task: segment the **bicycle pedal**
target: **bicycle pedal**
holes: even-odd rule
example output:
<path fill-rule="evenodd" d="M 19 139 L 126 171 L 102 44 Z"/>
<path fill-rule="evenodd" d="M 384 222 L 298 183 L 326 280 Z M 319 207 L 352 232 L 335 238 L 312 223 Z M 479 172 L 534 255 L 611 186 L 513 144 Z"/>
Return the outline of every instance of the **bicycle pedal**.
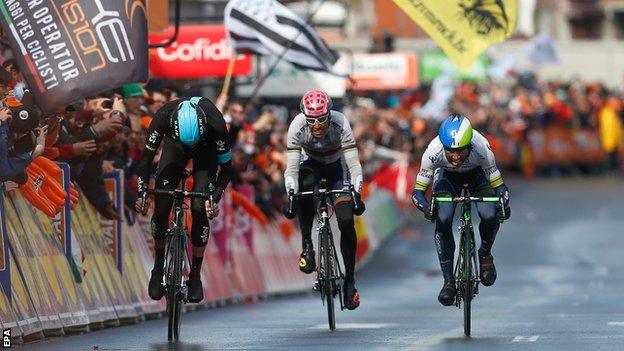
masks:
<path fill-rule="evenodd" d="M 320 291 L 320 286 L 318 282 L 315 282 L 313 286 L 313 291 Z"/>

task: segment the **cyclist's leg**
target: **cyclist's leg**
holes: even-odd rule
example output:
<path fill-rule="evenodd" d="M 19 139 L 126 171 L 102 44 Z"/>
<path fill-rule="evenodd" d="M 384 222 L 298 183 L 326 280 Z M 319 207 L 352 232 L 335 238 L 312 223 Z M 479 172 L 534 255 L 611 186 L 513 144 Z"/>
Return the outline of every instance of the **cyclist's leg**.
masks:
<path fill-rule="evenodd" d="M 164 144 L 155 179 L 155 188 L 167 190 L 174 190 L 179 182 L 186 163 L 186 157 L 181 147 L 167 140 Z M 157 259 L 155 263 L 155 267 L 159 266 L 162 269 L 165 245 L 165 236 L 168 228 L 169 214 L 174 200 L 169 196 L 159 195 L 155 195 L 155 202 L 154 213 L 151 220 L 152 230 L 152 234 L 155 240 L 155 252 Z"/>
<path fill-rule="evenodd" d="M 345 268 L 344 295 L 343 293 L 345 307 L 352 310 L 358 307 L 360 303 L 360 297 L 355 285 L 355 279 L 354 272 L 356 261 L 357 240 L 351 198 L 348 194 L 335 194 L 332 198 L 336 217 L 340 232 L 340 246 Z M 348 169 L 342 160 L 324 166 L 322 173 L 331 186 L 332 190 L 341 190 L 349 187 L 350 183 Z"/>
<path fill-rule="evenodd" d="M 497 203 L 490 203 L 482 202 L 476 204 L 480 219 L 479 230 L 481 238 L 481 245 L 479 252 L 481 256 L 485 256 L 489 255 L 497 233 L 500 225 L 497 213 Z M 470 185 L 470 192 L 476 196 L 495 196 L 495 193 L 484 173 L 481 169 L 474 177 L 474 178 Z"/>
<path fill-rule="evenodd" d="M 348 194 L 334 194 L 332 197 L 337 221 L 341 234 L 340 245 L 345 267 L 345 278 L 349 281 L 354 281 L 354 271 L 357 243 L 351 198 Z M 342 190 L 349 187 L 350 183 L 348 169 L 342 159 L 338 161 L 324 166 L 321 172 L 322 176 L 326 178 L 329 186 L 333 190 Z"/>
<path fill-rule="evenodd" d="M 497 203 L 477 203 L 477 208 L 480 218 L 479 231 L 481 239 L 481 246 L 478 251 L 480 270 L 480 277 L 483 285 L 488 286 L 494 284 L 497 276 L 493 258 L 491 254 L 491 249 L 500 225 L 497 212 Z M 482 169 L 475 176 L 471 186 L 471 192 L 477 196 L 495 196 L 495 193 L 485 175 Z"/>
<path fill-rule="evenodd" d="M 161 285 L 165 252 L 165 237 L 168 226 L 169 214 L 173 203 L 173 199 L 167 196 L 157 195 L 155 199 L 154 213 L 151 220 L 152 234 L 154 238 L 154 253 L 155 259 L 149 283 L 149 294 L 152 299 L 159 300 L 164 293 L 161 288 Z M 173 190 L 180 180 L 182 172 L 184 168 L 184 155 L 183 150 L 179 149 L 170 142 L 164 142 L 163 149 L 156 176 L 155 187 L 167 190 Z"/>
<path fill-rule="evenodd" d="M 435 231 L 435 243 L 442 272 L 445 282 L 454 281 L 453 272 L 453 265 L 455 245 L 452 229 L 453 219 L 456 205 L 452 203 L 437 203 L 438 208 Z M 433 190 L 435 195 L 457 196 L 457 188 L 451 174 L 439 168 L 435 173 Z"/>
<path fill-rule="evenodd" d="M 313 222 L 315 213 L 314 202 L 311 196 L 299 197 L 299 206 L 298 215 L 302 236 L 302 252 L 299 264 L 301 270 L 306 273 L 312 273 L 315 269 L 315 260 L 311 235 Z M 299 179 L 299 192 L 312 190 L 320 179 L 319 163 L 309 159 L 300 164 Z"/>
<path fill-rule="evenodd" d="M 200 302 L 203 298 L 203 289 L 201 281 L 201 269 L 205 247 L 208 241 L 210 229 L 209 224 L 204 205 L 205 200 L 200 198 L 193 198 L 191 201 L 191 209 L 193 222 L 191 232 L 191 241 L 193 246 L 192 253 L 191 268 L 187 284 L 189 292 L 188 297 L 189 301 L 194 302 Z M 208 156 L 208 150 L 198 152 L 193 156 L 193 192 L 207 192 L 209 183 L 212 175 L 216 174 L 216 166 L 210 167 L 210 165 L 216 165 L 216 160 L 210 160 Z"/>

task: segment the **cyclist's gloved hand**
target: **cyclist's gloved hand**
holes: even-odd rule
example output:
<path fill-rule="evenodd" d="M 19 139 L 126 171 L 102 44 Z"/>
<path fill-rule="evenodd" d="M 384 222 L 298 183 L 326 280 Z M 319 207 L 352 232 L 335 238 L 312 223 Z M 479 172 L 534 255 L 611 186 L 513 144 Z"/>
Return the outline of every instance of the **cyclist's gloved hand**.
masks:
<path fill-rule="evenodd" d="M 360 193 L 354 190 L 353 195 L 354 193 L 353 206 L 353 214 L 357 216 L 358 216 L 362 215 L 365 211 L 365 203 L 362 201 Z M 356 205 L 357 203 L 357 207 L 356 209 Z"/>
<path fill-rule="evenodd" d="M 296 215 L 297 211 L 297 201 L 294 201 L 294 199 L 292 195 L 294 193 L 294 189 L 289 191 L 288 201 L 284 204 L 283 211 L 285 217 L 289 219 L 294 219 Z"/>
<path fill-rule="evenodd" d="M 510 199 L 509 191 L 506 185 L 504 183 L 499 186 L 495 188 L 494 189 L 495 192 L 497 196 L 502 196 L 505 207 L 509 207 L 509 197 Z"/>
<path fill-rule="evenodd" d="M 510 218 L 511 212 L 509 204 L 510 195 L 509 197 L 509 191 L 506 185 L 504 183 L 499 186 L 495 188 L 494 189 L 495 192 L 497 196 L 502 196 L 503 198 L 503 202 L 505 210 L 505 216 L 501 217 L 501 219 L 506 220 Z"/>
<path fill-rule="evenodd" d="M 213 200 L 214 204 L 218 204 L 221 199 L 224 192 L 224 189 L 221 187 L 215 187 L 213 194 Z"/>
<path fill-rule="evenodd" d="M 425 196 L 425 195 L 424 191 L 417 189 L 413 189 L 412 191 L 411 198 L 413 203 L 417 209 L 424 212 L 424 207 L 428 202 Z"/>
<path fill-rule="evenodd" d="M 417 189 L 413 189 L 411 198 L 416 208 L 423 212 L 426 219 L 429 220 L 435 220 L 437 217 L 436 209 L 431 210 L 430 204 L 426 199 L 424 191 Z"/>
<path fill-rule="evenodd" d="M 429 202 L 424 205 L 423 209 L 424 217 L 428 220 L 433 221 L 437 219 L 437 208 L 434 206 L 432 209 L 433 203 Z"/>

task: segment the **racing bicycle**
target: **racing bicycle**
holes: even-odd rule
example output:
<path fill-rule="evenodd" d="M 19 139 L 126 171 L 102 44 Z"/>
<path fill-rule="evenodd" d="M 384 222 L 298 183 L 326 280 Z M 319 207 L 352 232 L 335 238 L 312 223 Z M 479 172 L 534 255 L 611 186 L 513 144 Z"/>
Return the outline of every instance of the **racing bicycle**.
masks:
<path fill-rule="evenodd" d="M 214 184 L 209 184 L 207 193 L 186 191 L 186 180 L 190 175 L 190 171 L 184 170 L 181 182 L 182 187 L 174 190 L 150 189 L 143 193 L 142 201 L 144 209 L 147 195 L 157 195 L 170 196 L 174 198 L 173 208 L 174 216 L 170 227 L 166 233 L 165 260 L 163 274 L 163 287 L 165 292 L 166 304 L 166 309 L 168 316 L 168 342 L 179 341 L 180 329 L 180 319 L 182 303 L 188 303 L 187 296 L 188 290 L 184 280 L 183 272 L 189 266 L 189 262 L 187 250 L 187 233 L 184 223 L 184 210 L 189 207 L 184 203 L 184 198 L 198 198 L 207 199 L 212 208 L 213 202 Z"/>
<path fill-rule="evenodd" d="M 335 316 L 335 301 L 334 299 L 337 295 L 340 302 L 340 309 L 344 311 L 344 305 L 341 296 L 344 280 L 344 275 L 339 262 L 330 225 L 330 209 L 333 204 L 332 195 L 350 195 L 351 199 L 355 199 L 355 191 L 353 187 L 341 190 L 328 190 L 326 187 L 326 180 L 322 178 L 318 185 L 311 191 L 307 191 L 296 193 L 290 191 L 288 205 L 291 210 L 295 197 L 308 196 L 312 196 L 317 206 L 317 216 L 318 224 L 317 228 L 319 248 L 318 255 L 317 275 L 313 290 L 320 292 L 322 301 L 327 308 L 329 329 L 333 331 L 336 327 Z M 355 210 L 357 208 L 357 201 L 354 201 Z"/>
<path fill-rule="evenodd" d="M 462 207 L 459 227 L 460 239 L 459 252 L 454 271 L 455 281 L 457 285 L 455 303 L 456 306 L 461 309 L 463 300 L 464 322 L 464 334 L 469 337 L 471 333 L 471 303 L 473 299 L 478 293 L 480 280 L 478 270 L 477 251 L 475 243 L 475 238 L 472 221 L 472 211 L 471 206 L 473 202 L 489 202 L 498 203 L 500 206 L 499 218 L 505 218 L 505 208 L 503 198 L 498 196 L 484 197 L 475 197 L 470 195 L 468 188 L 468 184 L 464 184 L 460 196 L 456 197 L 446 196 L 433 196 L 432 198 L 435 204 L 442 203 L 461 203 Z M 434 206 L 431 206 L 433 212 Z"/>

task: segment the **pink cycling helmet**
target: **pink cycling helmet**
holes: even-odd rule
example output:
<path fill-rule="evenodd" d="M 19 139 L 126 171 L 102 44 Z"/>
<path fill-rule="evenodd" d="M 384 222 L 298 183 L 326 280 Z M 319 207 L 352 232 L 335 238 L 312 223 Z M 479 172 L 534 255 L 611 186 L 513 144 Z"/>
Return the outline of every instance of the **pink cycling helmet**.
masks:
<path fill-rule="evenodd" d="M 309 91 L 304 94 L 300 103 L 300 109 L 303 114 L 308 117 L 319 117 L 327 115 L 330 111 L 332 107 L 332 102 L 328 95 L 322 90 L 315 89 Z"/>

